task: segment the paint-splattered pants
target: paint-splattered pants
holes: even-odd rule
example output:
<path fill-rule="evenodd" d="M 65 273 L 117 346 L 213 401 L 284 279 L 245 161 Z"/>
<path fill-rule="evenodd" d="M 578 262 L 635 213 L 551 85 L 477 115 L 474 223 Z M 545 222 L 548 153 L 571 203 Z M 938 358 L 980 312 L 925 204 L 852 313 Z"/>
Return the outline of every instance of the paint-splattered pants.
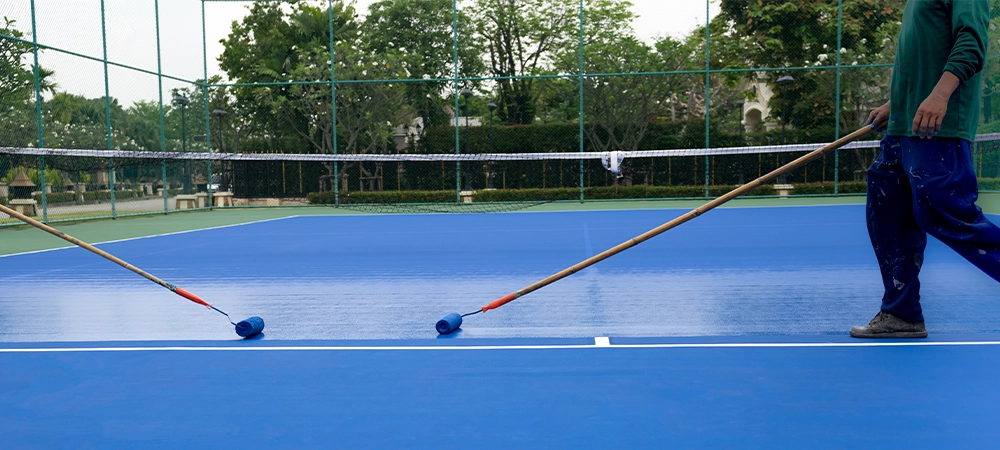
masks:
<path fill-rule="evenodd" d="M 978 186 L 971 155 L 970 143 L 966 140 L 945 138 L 924 139 L 886 135 L 881 142 L 881 152 L 868 171 L 867 223 L 870 237 L 880 268 L 885 290 L 881 309 L 909 321 L 924 321 L 920 304 L 918 273 L 922 265 L 927 233 L 937 238 L 996 280 L 1000 281 L 1000 229 L 986 218 L 975 204 L 978 197 Z"/>

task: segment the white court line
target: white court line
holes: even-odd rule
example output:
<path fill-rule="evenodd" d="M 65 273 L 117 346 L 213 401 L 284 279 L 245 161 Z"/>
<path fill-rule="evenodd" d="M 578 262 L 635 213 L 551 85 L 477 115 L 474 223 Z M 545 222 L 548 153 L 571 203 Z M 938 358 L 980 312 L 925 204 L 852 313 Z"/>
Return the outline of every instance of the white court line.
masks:
<path fill-rule="evenodd" d="M 1000 341 L 968 341 L 964 342 L 870 342 L 848 343 L 686 343 L 664 344 L 611 344 L 606 346 L 593 344 L 583 345 L 504 345 L 466 346 L 305 346 L 245 347 L 207 347 L 185 346 L 149 347 L 88 347 L 10 348 L 0 348 L 0 353 L 83 353 L 106 352 L 245 352 L 316 351 L 464 351 L 487 350 L 550 350 L 573 349 L 694 349 L 771 348 L 815 348 L 884 347 L 938 347 L 961 346 L 1000 346 Z"/>
<path fill-rule="evenodd" d="M 215 230 L 241 226 L 268 222 L 282 220 L 299 217 L 307 217 L 299 215 L 261 220 L 249 222 L 205 228 L 194 229 L 153 235 L 92 243 L 89 244 L 97 246 L 100 245 L 124 242 L 146 239 L 185 234 L 210 230 Z M 68 249 L 79 247 L 75 245 L 67 245 L 67 246 L 27 252 L 0 255 L 1 258 L 42 253 Z"/>

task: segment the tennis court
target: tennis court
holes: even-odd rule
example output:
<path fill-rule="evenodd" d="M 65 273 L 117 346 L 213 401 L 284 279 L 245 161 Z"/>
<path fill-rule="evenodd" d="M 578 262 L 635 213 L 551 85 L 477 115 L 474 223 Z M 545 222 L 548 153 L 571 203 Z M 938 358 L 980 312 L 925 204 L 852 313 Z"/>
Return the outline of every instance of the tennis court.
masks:
<path fill-rule="evenodd" d="M 929 339 L 852 340 L 849 328 L 867 323 L 878 310 L 884 287 L 866 228 L 865 194 L 887 195 L 868 170 L 884 164 L 879 128 L 889 123 L 889 155 L 898 150 L 899 110 L 913 111 L 916 92 L 932 90 L 913 119 L 920 132 L 969 141 L 952 171 L 907 170 L 916 199 L 929 190 L 967 212 L 974 182 L 982 196 L 976 204 L 1000 221 L 1000 67 L 988 2 L 825 1 L 489 0 L 6 0 L 0 11 L 0 448 L 620 448 L 987 448 L 995 446 L 1000 395 L 1000 292 L 997 282 L 930 238 L 919 279 Z M 913 271 L 907 254 L 880 258 L 902 272 Z"/>
<path fill-rule="evenodd" d="M 991 420 L 1000 393 L 993 382 L 999 374 L 997 284 L 935 240 L 929 242 L 922 276 L 924 305 L 932 338 L 920 341 L 858 341 L 845 336 L 850 326 L 866 322 L 877 309 L 882 287 L 865 229 L 863 204 L 723 208 L 499 309 L 468 318 L 459 333 L 439 337 L 433 323 L 446 313 L 469 311 L 682 214 L 686 209 L 646 209 L 551 211 L 552 207 L 505 214 L 330 215 L 325 209 L 252 220 L 248 211 L 234 224 L 109 242 L 98 247 L 207 299 L 236 317 L 259 315 L 268 323 L 262 337 L 240 342 L 226 321 L 80 248 L 47 250 L 0 256 L 0 341 L 1 428 L 15 448 L 42 444 L 105 447 L 249 443 L 262 446 L 401 447 L 671 447 L 800 445 L 837 447 L 888 444 L 921 447 L 982 446 L 998 437 Z M 158 218 L 118 221 L 154 231 Z M 32 231 L 4 230 L 22 242 L 37 238 Z M 277 209 L 251 213 L 278 216 Z"/>

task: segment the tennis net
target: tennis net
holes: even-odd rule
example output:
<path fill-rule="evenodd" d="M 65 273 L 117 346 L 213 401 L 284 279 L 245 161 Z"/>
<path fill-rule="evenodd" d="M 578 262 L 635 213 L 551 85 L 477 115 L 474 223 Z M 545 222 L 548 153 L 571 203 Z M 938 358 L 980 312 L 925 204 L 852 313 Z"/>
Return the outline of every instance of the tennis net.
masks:
<path fill-rule="evenodd" d="M 0 147 L 0 201 L 53 221 L 167 212 L 191 208 L 330 205 L 376 212 L 500 212 L 527 208 L 543 203 L 560 201 L 704 198 L 721 195 L 823 145 L 823 143 L 793 145 L 650 150 L 611 152 L 430 154 L 411 153 L 349 154 L 204 153 Z M 751 193 L 758 196 L 859 194 L 865 192 L 865 170 L 878 153 L 878 140 L 852 142 Z M 974 155 L 982 190 L 996 190 L 1000 171 L 1000 134 L 978 135 Z M 1 217 L 0 225 L 15 222 Z"/>

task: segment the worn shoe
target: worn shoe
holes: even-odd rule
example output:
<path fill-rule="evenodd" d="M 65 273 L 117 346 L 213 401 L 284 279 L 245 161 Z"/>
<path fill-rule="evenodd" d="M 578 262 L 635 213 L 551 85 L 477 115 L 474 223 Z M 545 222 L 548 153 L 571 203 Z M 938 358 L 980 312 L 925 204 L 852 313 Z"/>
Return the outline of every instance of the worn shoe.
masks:
<path fill-rule="evenodd" d="M 854 326 L 850 331 L 850 336 L 858 338 L 926 338 L 928 335 L 924 322 L 908 322 L 892 314 L 880 311 L 870 322 L 868 326 Z"/>

